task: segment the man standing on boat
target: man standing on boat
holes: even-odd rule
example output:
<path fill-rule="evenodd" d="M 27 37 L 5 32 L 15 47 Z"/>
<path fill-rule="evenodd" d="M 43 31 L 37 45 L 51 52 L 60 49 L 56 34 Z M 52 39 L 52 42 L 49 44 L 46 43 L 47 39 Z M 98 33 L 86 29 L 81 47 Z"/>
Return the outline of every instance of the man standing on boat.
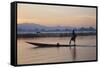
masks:
<path fill-rule="evenodd" d="M 73 28 L 72 35 L 72 36 L 69 42 L 69 46 L 71 43 L 72 40 L 74 42 L 74 46 L 75 44 L 77 35 L 76 34 L 74 29 Z"/>

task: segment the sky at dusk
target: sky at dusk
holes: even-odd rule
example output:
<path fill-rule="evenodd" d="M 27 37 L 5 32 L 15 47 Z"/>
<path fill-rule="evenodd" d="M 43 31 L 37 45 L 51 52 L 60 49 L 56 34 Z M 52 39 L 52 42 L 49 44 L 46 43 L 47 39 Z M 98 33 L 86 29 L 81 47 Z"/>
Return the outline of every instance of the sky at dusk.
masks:
<path fill-rule="evenodd" d="M 84 26 L 88 27 L 89 26 L 96 27 L 96 8 L 85 7 L 81 7 L 67 6 L 63 6 L 47 5 L 31 4 L 18 4 L 17 9 L 17 15 L 18 13 L 17 18 L 17 24 L 28 23 L 32 23 L 48 26 L 64 26 L 79 27 L 83 27 L 81 26 L 86 27 Z"/>

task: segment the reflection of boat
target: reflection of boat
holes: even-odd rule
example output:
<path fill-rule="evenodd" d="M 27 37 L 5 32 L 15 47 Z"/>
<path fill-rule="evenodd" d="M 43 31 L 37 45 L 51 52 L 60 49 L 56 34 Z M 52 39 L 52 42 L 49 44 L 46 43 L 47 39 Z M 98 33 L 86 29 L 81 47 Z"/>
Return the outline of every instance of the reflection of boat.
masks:
<path fill-rule="evenodd" d="M 85 47 L 97 47 L 95 46 L 83 45 L 72 45 L 60 44 L 59 43 L 55 44 L 51 44 L 39 43 L 30 42 L 26 42 L 26 43 L 34 45 L 40 47 L 68 47 L 72 46 Z"/>

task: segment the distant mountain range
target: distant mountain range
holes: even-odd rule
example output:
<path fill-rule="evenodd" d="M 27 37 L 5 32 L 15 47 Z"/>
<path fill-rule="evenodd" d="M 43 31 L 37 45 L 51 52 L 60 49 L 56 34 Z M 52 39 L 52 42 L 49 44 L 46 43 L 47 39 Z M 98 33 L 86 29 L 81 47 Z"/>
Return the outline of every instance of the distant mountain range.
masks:
<path fill-rule="evenodd" d="M 36 24 L 32 24 L 34 23 L 30 24 L 25 23 L 23 24 L 18 24 L 17 27 L 17 32 L 20 33 L 28 33 L 41 32 L 65 32 L 72 31 L 72 29 L 75 29 L 77 31 L 96 31 L 96 29 L 92 27 L 83 27 L 77 28 L 66 26 L 56 26 L 50 27 L 42 25 Z"/>

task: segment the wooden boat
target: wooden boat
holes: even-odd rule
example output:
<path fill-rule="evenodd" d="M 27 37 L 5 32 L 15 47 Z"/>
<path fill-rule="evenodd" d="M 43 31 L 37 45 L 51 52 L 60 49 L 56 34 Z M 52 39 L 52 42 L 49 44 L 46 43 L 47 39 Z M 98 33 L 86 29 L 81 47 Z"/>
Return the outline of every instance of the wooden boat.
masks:
<path fill-rule="evenodd" d="M 51 44 L 39 43 L 30 42 L 26 42 L 26 43 L 40 47 L 70 47 L 74 46 L 83 47 L 97 47 L 95 46 L 83 45 L 72 45 L 60 44 L 59 43 L 55 44 Z"/>

